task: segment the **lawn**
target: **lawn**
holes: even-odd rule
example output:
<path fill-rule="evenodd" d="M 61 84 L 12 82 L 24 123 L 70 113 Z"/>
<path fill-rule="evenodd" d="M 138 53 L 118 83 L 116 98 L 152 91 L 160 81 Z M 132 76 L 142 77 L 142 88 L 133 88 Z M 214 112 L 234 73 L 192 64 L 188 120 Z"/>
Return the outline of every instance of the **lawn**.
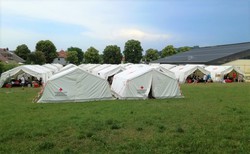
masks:
<path fill-rule="evenodd" d="M 23 90 L 20 88 L 0 88 L 0 153 L 249 153 L 250 149 L 250 83 L 242 83 L 220 84 L 212 83 L 214 84 L 185 84 L 180 86 L 185 97 L 176 99 L 167 99 L 159 100 L 155 99 L 145 100 L 119 100 L 78 103 L 42 104 L 32 103 L 32 99 L 37 95 L 39 89 L 33 88 L 26 88 Z"/>

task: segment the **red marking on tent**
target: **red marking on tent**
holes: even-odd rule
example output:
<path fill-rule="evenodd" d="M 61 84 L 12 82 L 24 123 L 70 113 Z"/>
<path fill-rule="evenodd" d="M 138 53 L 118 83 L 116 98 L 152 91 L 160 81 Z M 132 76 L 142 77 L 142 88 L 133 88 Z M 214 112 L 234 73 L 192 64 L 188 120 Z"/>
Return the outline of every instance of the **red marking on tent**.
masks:
<path fill-rule="evenodd" d="M 144 89 L 144 87 L 142 86 L 139 88 Z"/>
<path fill-rule="evenodd" d="M 59 90 L 61 93 L 63 89 L 61 88 L 59 88 Z"/>
<path fill-rule="evenodd" d="M 219 69 L 217 67 L 215 68 L 212 69 L 214 70 Z"/>

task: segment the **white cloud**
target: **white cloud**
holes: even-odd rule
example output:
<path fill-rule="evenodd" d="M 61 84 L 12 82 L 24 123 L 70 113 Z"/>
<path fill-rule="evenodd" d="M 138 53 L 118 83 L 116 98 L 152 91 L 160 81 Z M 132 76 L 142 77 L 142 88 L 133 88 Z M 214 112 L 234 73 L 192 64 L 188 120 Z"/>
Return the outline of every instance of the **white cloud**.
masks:
<path fill-rule="evenodd" d="M 154 34 L 155 29 L 150 29 L 143 26 L 136 25 L 136 23 L 130 24 L 130 18 L 135 17 L 134 13 L 129 9 L 134 9 L 136 4 L 135 2 L 122 3 L 123 7 L 120 2 L 108 1 L 59 1 L 55 0 L 51 1 L 46 0 L 40 1 L 32 1 L 26 0 L 22 1 L 14 0 L 8 1 L 3 1 L 1 6 L 4 12 L 14 14 L 28 18 L 35 19 L 49 20 L 64 23 L 78 25 L 82 26 L 83 30 L 82 35 L 94 38 L 103 40 L 104 39 L 112 40 L 123 39 L 135 39 L 152 41 L 156 41 L 160 39 L 164 39 L 165 40 L 169 38 L 169 36 L 165 34 Z M 128 27 L 137 27 L 136 29 Z M 121 8 L 127 8 L 125 10 Z"/>
<path fill-rule="evenodd" d="M 165 40 L 169 38 L 171 36 L 164 34 L 158 34 L 146 32 L 136 29 L 124 29 L 120 30 L 120 32 L 118 32 L 117 36 L 123 38 L 129 39 L 132 38 L 136 39 L 149 41 L 160 40 Z"/>

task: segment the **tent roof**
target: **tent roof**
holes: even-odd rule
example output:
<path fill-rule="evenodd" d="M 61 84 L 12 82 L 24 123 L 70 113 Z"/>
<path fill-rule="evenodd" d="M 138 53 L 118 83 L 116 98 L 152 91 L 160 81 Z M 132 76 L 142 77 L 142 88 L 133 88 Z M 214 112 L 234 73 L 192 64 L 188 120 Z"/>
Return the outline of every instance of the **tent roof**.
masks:
<path fill-rule="evenodd" d="M 122 70 L 124 70 L 124 68 L 123 68 L 119 65 L 112 65 L 108 67 L 103 69 L 104 70 L 100 70 L 98 73 L 98 75 L 102 77 L 103 78 L 107 78 L 107 77 L 115 74 L 121 71 Z"/>
<path fill-rule="evenodd" d="M 154 69 L 148 66 L 146 67 L 147 66 L 142 66 L 140 67 L 135 67 L 125 70 L 122 72 L 115 75 L 115 77 L 123 78 L 124 79 L 132 79 L 142 75 L 145 74 L 145 73 L 150 71 Z"/>
<path fill-rule="evenodd" d="M 206 69 L 206 70 L 210 72 L 220 73 L 224 73 L 224 72 L 228 73 L 229 69 L 231 72 L 231 70 L 235 70 L 237 72 L 241 74 L 244 74 L 241 70 L 236 67 L 232 66 L 215 66 L 211 65 L 204 68 Z"/>

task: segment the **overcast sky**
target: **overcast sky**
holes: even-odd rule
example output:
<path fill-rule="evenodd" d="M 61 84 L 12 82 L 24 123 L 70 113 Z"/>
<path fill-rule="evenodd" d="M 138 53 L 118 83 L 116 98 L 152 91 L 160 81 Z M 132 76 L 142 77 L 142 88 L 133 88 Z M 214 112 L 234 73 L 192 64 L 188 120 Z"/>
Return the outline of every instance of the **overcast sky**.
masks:
<path fill-rule="evenodd" d="M 245 42 L 250 42 L 250 0 L 154 0 L 0 0 L 0 48 L 5 48 L 7 47 L 11 50 L 15 50 L 18 45 L 24 44 L 28 45 L 29 49 L 34 51 L 36 43 L 41 40 L 51 40 L 55 45 L 58 51 L 62 49 L 65 50 L 70 46 L 79 47 L 85 51 L 91 46 L 95 47 L 101 53 L 107 45 L 118 45 L 123 50 L 126 41 L 130 39 L 135 39 L 140 41 L 144 51 L 150 48 L 161 50 L 168 45 L 173 45 L 176 47 L 197 45 L 202 46 L 225 44 Z"/>

